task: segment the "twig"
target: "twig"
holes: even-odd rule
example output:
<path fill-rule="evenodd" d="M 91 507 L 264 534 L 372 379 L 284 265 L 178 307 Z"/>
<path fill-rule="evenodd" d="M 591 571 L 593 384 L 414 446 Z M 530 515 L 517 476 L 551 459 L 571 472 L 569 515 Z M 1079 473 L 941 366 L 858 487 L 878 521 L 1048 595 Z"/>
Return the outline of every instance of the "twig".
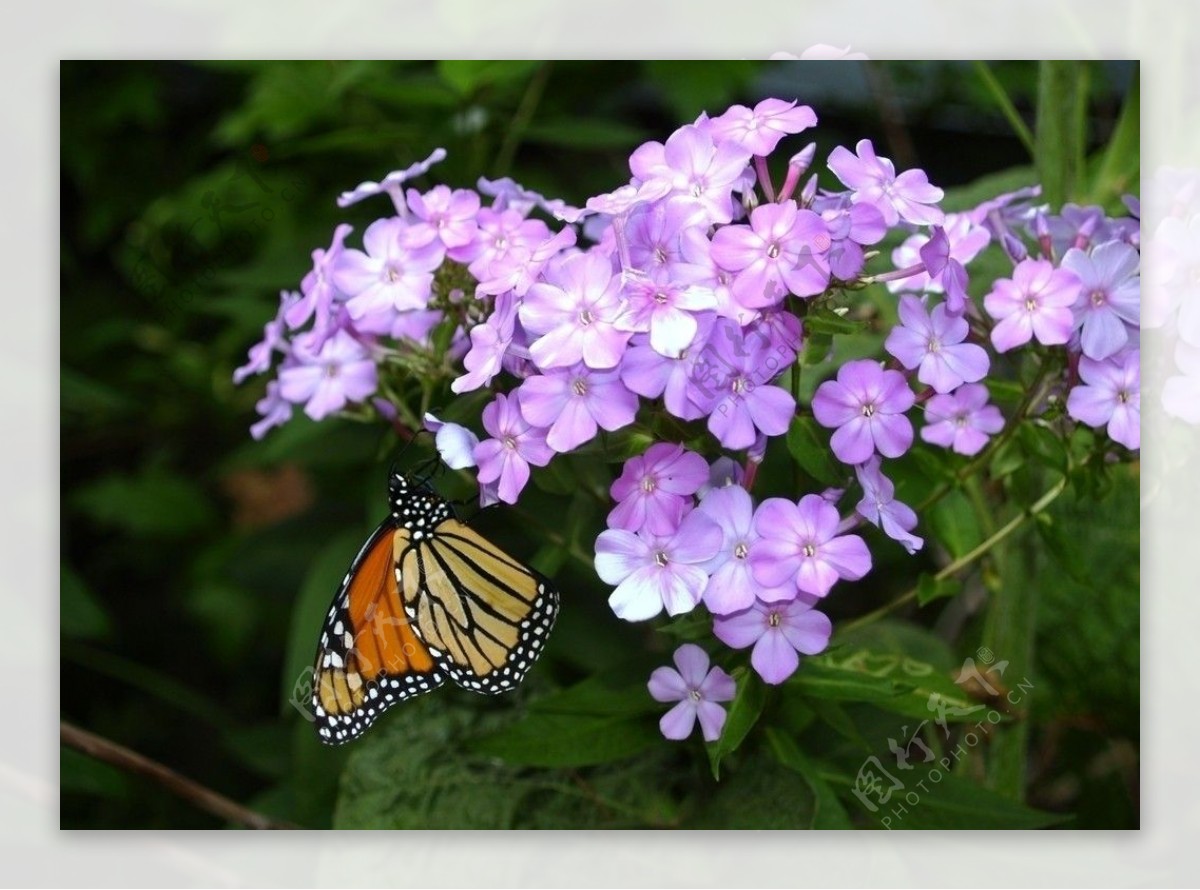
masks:
<path fill-rule="evenodd" d="M 291 823 L 276 820 L 251 810 L 149 758 L 125 747 L 66 722 L 61 721 L 61 742 L 89 756 L 131 773 L 148 777 L 166 789 L 199 808 L 217 817 L 253 829 L 294 829 L 300 827 Z"/>

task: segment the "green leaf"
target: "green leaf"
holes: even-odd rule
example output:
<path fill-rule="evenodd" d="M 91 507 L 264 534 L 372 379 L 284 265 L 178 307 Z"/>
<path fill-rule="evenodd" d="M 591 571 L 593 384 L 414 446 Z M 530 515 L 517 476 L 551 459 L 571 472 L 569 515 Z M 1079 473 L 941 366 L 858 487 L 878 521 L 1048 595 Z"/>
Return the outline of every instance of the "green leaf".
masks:
<path fill-rule="evenodd" d="M 119 473 L 110 473 L 80 489 L 71 499 L 74 506 L 98 524 L 119 530 L 137 537 L 176 538 L 196 533 L 215 524 L 216 510 L 199 485 L 182 476 L 160 468 L 148 468 L 133 476 Z"/>
<path fill-rule="evenodd" d="M 841 334 L 854 334 L 863 330 L 868 326 L 865 321 L 854 320 L 829 310 L 822 310 L 805 316 L 803 323 L 805 334 L 811 333 L 832 335 Z"/>
<path fill-rule="evenodd" d="M 893 790 L 889 800 L 868 806 L 853 795 L 853 780 L 846 788 L 843 776 L 827 774 L 827 778 L 843 788 L 848 802 L 858 803 L 869 817 L 890 830 L 987 829 L 1026 829 L 1041 828 L 1067 821 L 1069 816 L 1034 809 L 951 773 L 954 761 L 950 754 L 926 764 L 913 764 L 910 770 L 889 769 L 890 773 L 902 784 L 901 788 Z"/>
<path fill-rule="evenodd" d="M 1091 188 L 1091 200 L 1102 205 L 1128 192 L 1137 190 L 1140 167 L 1140 85 L 1139 70 L 1135 66 L 1131 84 L 1115 128 L 1101 157 L 1100 164 Z"/>
<path fill-rule="evenodd" d="M 531 142 L 578 150 L 601 151 L 624 149 L 645 142 L 648 136 L 644 130 L 618 121 L 570 117 L 533 123 L 523 132 L 522 139 Z"/>
<path fill-rule="evenodd" d="M 511 726 L 468 742 L 469 749 L 474 753 L 494 757 L 513 765 L 545 767 L 577 767 L 604 763 L 629 758 L 662 741 L 662 736 L 652 722 L 640 717 L 544 713 L 534 712 Z"/>
<path fill-rule="evenodd" d="M 706 746 L 714 779 L 720 780 L 720 762 L 740 746 L 761 715 L 766 699 L 766 687 L 752 671 L 740 669 L 734 672 L 737 683 L 737 692 L 729 707 L 728 715 L 720 737 Z"/>
<path fill-rule="evenodd" d="M 647 690 L 648 671 L 643 663 L 636 661 L 622 661 L 619 665 L 598 672 L 575 685 L 531 702 L 529 707 L 533 713 L 582 715 L 608 717 L 627 717 L 661 711 L 662 705 L 651 698 Z"/>
<path fill-rule="evenodd" d="M 948 672 L 940 671 L 931 664 L 898 653 L 840 646 L 821 655 L 805 659 L 799 671 L 786 684 L 810 698 L 849 702 L 868 702 L 886 710 L 912 717 L 945 719 L 952 722 L 977 719 L 983 706 L 954 683 Z"/>
<path fill-rule="evenodd" d="M 854 827 L 850 818 L 833 789 L 827 782 L 813 762 L 808 759 L 792 739 L 770 727 L 766 733 L 772 751 L 781 764 L 801 775 L 815 796 L 814 813 L 809 827 L 813 829 L 840 830 Z"/>
<path fill-rule="evenodd" d="M 543 62 L 532 60 L 504 61 L 485 60 L 442 60 L 437 63 L 437 70 L 440 77 L 460 95 L 467 96 L 485 86 L 523 79 L 531 75 Z"/>
<path fill-rule="evenodd" d="M 60 632 L 63 636 L 81 639 L 103 639 L 111 633 L 112 623 L 101 602 L 76 573 L 64 564 L 60 568 Z"/>
<path fill-rule="evenodd" d="M 75 749 L 64 745 L 60 748 L 59 771 L 59 784 L 61 793 L 78 793 L 118 799 L 127 798 L 130 790 L 128 777 L 114 766 L 90 757 Z"/>
<path fill-rule="evenodd" d="M 1062 439 L 1050 429 L 1035 422 L 1024 422 L 1017 428 L 1017 438 L 1028 456 L 1048 467 L 1059 472 L 1066 472 L 1068 461 L 1067 449 Z"/>
<path fill-rule="evenodd" d="M 833 344 L 833 337 L 829 334 L 806 331 L 804 345 L 799 358 L 799 363 L 806 368 L 822 364 L 829 358 Z"/>
<path fill-rule="evenodd" d="M 940 580 L 928 573 L 922 573 L 918 580 L 917 591 L 917 600 L 919 605 L 923 606 L 937 599 L 951 597 L 958 594 L 962 588 L 961 583 L 949 578 Z"/>
<path fill-rule="evenodd" d="M 1087 106 L 1089 71 L 1087 63 L 1076 61 L 1041 61 L 1039 65 L 1039 79 L 1036 127 L 1036 164 L 1043 189 L 1042 198 L 1054 208 L 1079 197 L 1087 134 Z"/>
<path fill-rule="evenodd" d="M 799 466 L 819 483 L 829 486 L 835 486 L 845 482 L 845 472 L 835 463 L 829 444 L 829 435 L 811 416 L 797 416 L 793 418 L 786 436 L 788 450 Z"/>
<path fill-rule="evenodd" d="M 929 521 L 934 531 L 934 537 L 949 551 L 952 557 L 959 558 L 969 552 L 984 540 L 978 519 L 967 497 L 960 490 L 952 490 L 932 507 L 929 513 Z"/>

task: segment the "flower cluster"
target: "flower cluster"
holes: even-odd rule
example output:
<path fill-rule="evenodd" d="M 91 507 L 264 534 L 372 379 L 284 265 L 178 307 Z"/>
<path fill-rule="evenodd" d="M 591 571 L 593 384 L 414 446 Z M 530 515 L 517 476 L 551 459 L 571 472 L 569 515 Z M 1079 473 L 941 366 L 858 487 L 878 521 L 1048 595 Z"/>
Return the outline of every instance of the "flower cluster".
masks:
<path fill-rule="evenodd" d="M 898 171 L 868 140 L 834 148 L 825 162 L 836 188 L 820 188 L 814 143 L 787 155 L 780 146 L 818 123 L 813 109 L 793 101 L 769 99 L 696 120 L 630 154 L 630 181 L 577 207 L 528 191 L 511 180 L 478 180 L 477 189 L 408 187 L 445 157 L 441 148 L 423 162 L 342 194 L 342 208 L 376 196 L 391 199 L 387 214 L 367 226 L 357 247 L 340 224 L 295 293 L 287 292 L 235 380 L 276 368 L 252 431 L 256 438 L 288 420 L 297 405 L 313 420 L 348 412 L 434 429 L 442 458 L 453 468 L 476 468 L 482 502 L 517 503 L 535 468 L 608 432 L 634 427 L 653 444 L 627 461 L 610 489 L 614 506 L 596 542 L 595 571 L 614 588 L 609 601 L 615 615 L 634 622 L 704 607 L 713 617 L 713 635 L 732 649 L 752 649 L 750 664 L 765 683 L 780 683 L 829 642 L 831 624 L 815 607 L 840 580 L 859 580 L 871 569 L 871 553 L 855 529 L 869 522 L 911 553 L 922 547 L 915 510 L 898 500 L 884 461 L 900 458 L 919 439 L 963 455 L 977 455 L 1005 423 L 985 384 L 995 356 L 1023 347 L 1061 349 L 1066 413 L 1129 448 L 1138 448 L 1139 227 L 1136 218 L 1109 218 L 1098 208 L 1066 206 L 1058 216 L 1036 203 L 1036 187 L 1001 196 L 962 214 L 941 211 L 942 192 L 921 169 Z M 848 360 L 801 406 L 797 366 L 809 315 L 845 313 L 847 296 L 876 283 L 895 293 L 897 321 L 882 344 L 891 361 Z M 847 488 L 754 500 L 750 488 L 769 443 L 808 411 L 831 434 L 830 449 L 844 466 Z M 654 697 L 682 702 L 663 722 L 664 735 L 684 737 L 698 716 L 707 739 L 719 730 L 729 676 L 681 649 L 673 676 L 651 680 Z M 490 394 L 475 429 L 406 414 L 413 386 Z M 988 245 L 999 245 L 1014 264 L 1012 274 L 991 284 L 980 304 L 970 296 L 968 267 Z M 866 268 L 889 233 L 897 237 L 892 270 L 871 274 Z M 852 485 L 862 497 L 844 516 L 838 505 Z M 707 459 L 720 448 L 743 458 Z"/>

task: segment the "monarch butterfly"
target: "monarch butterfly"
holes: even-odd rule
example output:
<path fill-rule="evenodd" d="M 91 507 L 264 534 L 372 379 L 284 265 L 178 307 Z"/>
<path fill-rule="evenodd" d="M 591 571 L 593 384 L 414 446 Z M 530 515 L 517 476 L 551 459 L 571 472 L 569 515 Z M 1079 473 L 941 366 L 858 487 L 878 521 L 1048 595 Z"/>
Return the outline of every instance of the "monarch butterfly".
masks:
<path fill-rule="evenodd" d="M 321 741 L 338 745 L 360 736 L 388 707 L 442 685 L 447 679 L 480 694 L 497 694 L 515 689 L 538 656 L 556 620 L 560 595 L 547 579 L 508 555 L 457 518 L 450 504 L 425 483 L 393 471 L 389 484 L 391 513 L 372 534 L 353 561 L 333 601 L 322 630 L 313 672 L 312 707 Z"/>

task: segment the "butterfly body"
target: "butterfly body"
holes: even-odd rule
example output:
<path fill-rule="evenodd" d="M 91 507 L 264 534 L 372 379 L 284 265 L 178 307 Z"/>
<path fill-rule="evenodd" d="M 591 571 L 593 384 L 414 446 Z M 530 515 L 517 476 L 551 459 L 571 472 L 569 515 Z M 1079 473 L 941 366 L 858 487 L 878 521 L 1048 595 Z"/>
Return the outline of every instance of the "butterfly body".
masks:
<path fill-rule="evenodd" d="M 450 504 L 427 485 L 393 473 L 389 485 L 391 513 L 366 542 L 343 581 L 324 623 L 314 669 L 312 707 L 321 741 L 338 745 L 359 736 L 388 707 L 451 682 L 480 694 L 497 694 L 515 689 L 539 655 L 557 616 L 559 596 L 551 583 L 457 519 Z"/>

